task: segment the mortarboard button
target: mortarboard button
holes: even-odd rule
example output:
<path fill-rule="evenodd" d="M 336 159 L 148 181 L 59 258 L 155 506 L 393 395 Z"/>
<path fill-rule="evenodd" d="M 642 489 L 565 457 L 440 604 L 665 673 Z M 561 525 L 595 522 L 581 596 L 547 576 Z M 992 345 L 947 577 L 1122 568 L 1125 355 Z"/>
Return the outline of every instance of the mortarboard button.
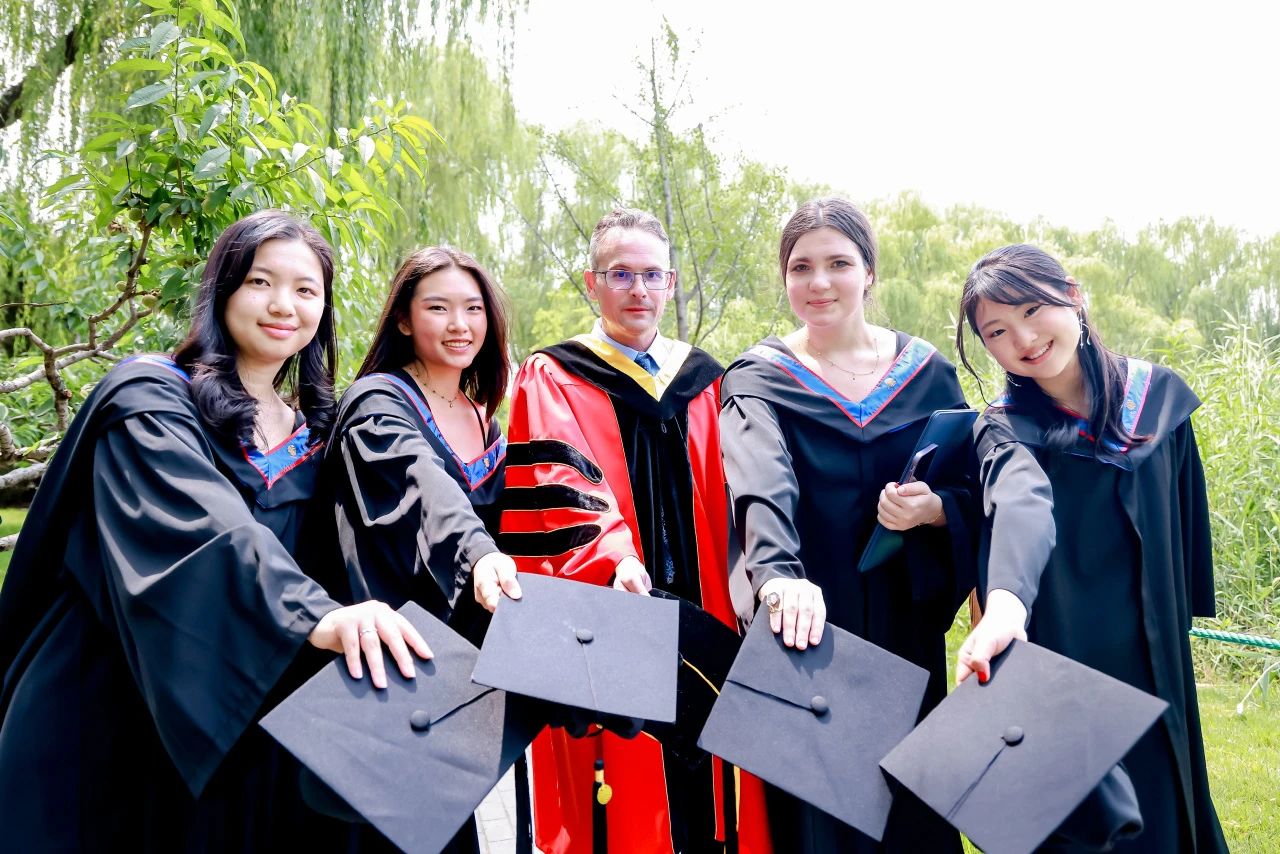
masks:
<path fill-rule="evenodd" d="M 672 722 L 676 717 L 676 668 L 671 665 L 678 654 L 679 610 L 677 603 L 582 582 L 532 573 L 520 573 L 522 599 L 502 597 L 490 623 L 471 679 L 477 683 L 582 710 L 640 720 Z"/>
<path fill-rule="evenodd" d="M 767 620 L 756 619 L 748 631 L 699 739 L 700 747 L 828 813 L 878 841 L 883 837 L 893 795 L 878 763 L 912 730 L 929 681 L 926 670 L 829 623 L 821 643 L 802 651 L 786 647 L 780 637 L 773 634 Z M 786 733 L 786 738 L 759 738 L 760 731 Z"/>
<path fill-rule="evenodd" d="M 387 668 L 387 689 L 374 689 L 368 679 L 352 679 L 340 655 L 263 718 L 261 725 L 312 773 L 303 776 L 304 796 L 325 812 L 351 820 L 360 815 L 403 851 L 442 851 L 458 829 L 471 819 L 480 802 L 515 762 L 547 721 L 548 709 L 527 699 L 474 684 L 470 678 L 478 655 L 475 647 L 412 601 L 399 610 L 429 643 L 435 657 L 428 661 L 415 660 L 416 679 L 405 679 L 394 665 Z"/>
<path fill-rule="evenodd" d="M 1066 657 L 1026 641 L 1015 641 L 991 665 L 991 678 L 984 685 L 971 678 L 955 689 L 880 763 L 883 770 L 989 854 L 1023 854 L 1038 849 L 1054 832 L 1069 838 L 1099 840 L 1090 850 L 1107 850 L 1142 827 L 1135 802 L 1119 784 L 1100 790 L 1099 782 L 1120 776 L 1117 764 L 1168 707 L 1164 701 Z M 1036 723 L 1033 739 L 1027 740 L 1018 719 Z"/>

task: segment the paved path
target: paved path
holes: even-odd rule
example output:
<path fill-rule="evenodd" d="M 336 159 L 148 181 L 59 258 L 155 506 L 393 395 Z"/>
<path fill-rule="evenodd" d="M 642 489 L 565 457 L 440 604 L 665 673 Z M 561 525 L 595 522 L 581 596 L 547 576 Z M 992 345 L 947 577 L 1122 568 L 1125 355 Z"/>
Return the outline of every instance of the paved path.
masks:
<path fill-rule="evenodd" d="M 514 854 L 515 850 L 514 829 L 516 821 L 516 812 L 514 790 L 514 769 L 511 769 L 502 779 L 481 804 L 476 813 L 479 829 L 481 854 Z"/>

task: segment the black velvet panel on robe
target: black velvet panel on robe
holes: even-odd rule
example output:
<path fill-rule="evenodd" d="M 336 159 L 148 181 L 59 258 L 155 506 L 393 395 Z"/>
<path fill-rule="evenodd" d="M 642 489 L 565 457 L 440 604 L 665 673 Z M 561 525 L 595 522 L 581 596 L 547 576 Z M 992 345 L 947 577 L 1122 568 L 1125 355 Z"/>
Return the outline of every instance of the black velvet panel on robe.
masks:
<path fill-rule="evenodd" d="M 6 846 L 20 851 L 235 850 L 341 842 L 343 829 L 304 808 L 297 792 L 297 765 L 252 722 L 326 659 L 304 643 L 317 621 L 337 604 L 295 564 L 289 548 L 301 535 L 303 504 L 311 493 L 317 457 L 302 431 L 266 457 L 208 432 L 199 419 L 183 375 L 166 360 L 147 356 L 116 367 L 91 394 L 58 450 L 32 505 L 0 597 L 0 821 Z"/>
<path fill-rule="evenodd" d="M 1208 786 L 1188 632 L 1192 616 L 1214 615 L 1210 526 L 1204 478 L 1190 417 L 1200 402 L 1177 375 L 1164 368 L 1129 359 L 1130 386 L 1150 381 L 1131 409 L 1134 431 L 1151 439 L 1125 451 L 1081 437 L 1067 453 L 1047 450 L 1044 427 L 1013 407 L 991 407 L 977 422 L 977 443 L 986 519 L 980 538 L 981 590 L 1008 589 L 1029 605 L 1028 639 L 1162 698 L 1170 704 L 1162 718 L 1123 760 L 1138 795 L 1145 828 L 1139 837 L 1116 846 L 1116 852 L 1223 852 L 1227 850 Z"/>
<path fill-rule="evenodd" d="M 805 578 L 822 588 L 829 621 L 925 668 L 931 676 L 919 716 L 923 717 L 946 696 L 945 634 L 974 580 L 970 528 L 973 513 L 972 484 L 962 471 L 951 482 L 929 484 L 942 500 L 948 521 L 946 527 L 921 527 L 905 532 L 903 551 L 876 569 L 862 574 L 855 568 L 876 524 L 876 507 L 881 490 L 900 476 L 929 417 L 935 410 L 966 407 L 953 367 L 929 344 L 898 332 L 896 361 L 862 402 L 847 401 L 807 369 L 778 338 L 768 338 L 731 364 L 722 385 L 721 431 L 734 518 L 753 592 L 773 577 Z M 958 834 L 907 792 L 897 795 L 881 845 L 816 808 L 769 788 L 770 822 L 779 851 L 960 851 Z"/>

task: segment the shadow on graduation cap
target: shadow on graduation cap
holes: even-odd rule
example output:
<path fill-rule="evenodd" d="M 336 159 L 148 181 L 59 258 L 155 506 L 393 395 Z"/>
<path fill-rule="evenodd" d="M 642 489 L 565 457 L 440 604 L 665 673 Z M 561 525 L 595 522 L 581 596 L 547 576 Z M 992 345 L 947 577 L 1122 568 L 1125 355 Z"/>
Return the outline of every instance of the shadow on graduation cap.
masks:
<path fill-rule="evenodd" d="M 426 639 L 435 656 L 429 662 L 415 658 L 416 679 L 405 679 L 396 667 L 387 667 L 387 689 L 376 690 L 368 679 L 353 680 L 341 655 L 263 718 L 261 725 L 353 810 L 404 851 L 427 852 L 442 850 L 547 722 L 545 705 L 470 681 L 478 650 L 413 602 L 399 610 Z M 312 798 L 327 796 L 322 787 L 311 785 Z"/>
<path fill-rule="evenodd" d="M 888 776 L 917 796 L 988 854 L 1027 854 L 1051 838 L 1102 851 L 1142 831 L 1142 823 L 1131 781 L 1118 763 L 1168 707 L 1164 701 L 1070 659 L 1030 643 L 1016 641 L 992 663 L 991 679 L 983 685 L 974 677 L 961 684 L 880 763 Z"/>

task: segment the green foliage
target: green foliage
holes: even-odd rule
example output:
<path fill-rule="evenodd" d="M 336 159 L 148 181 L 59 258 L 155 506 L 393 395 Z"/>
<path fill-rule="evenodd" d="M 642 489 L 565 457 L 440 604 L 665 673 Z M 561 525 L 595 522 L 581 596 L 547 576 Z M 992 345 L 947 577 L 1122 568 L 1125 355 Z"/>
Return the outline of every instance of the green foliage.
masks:
<path fill-rule="evenodd" d="M 1176 350 L 1161 355 L 1178 369 L 1205 403 L 1193 419 L 1204 465 L 1213 524 L 1218 620 L 1204 622 L 1206 627 L 1280 638 L 1280 616 L 1274 608 L 1280 593 L 1280 497 L 1274 485 L 1280 482 L 1280 390 L 1275 382 L 1280 356 L 1280 338 L 1265 339 L 1251 326 L 1237 322 L 1219 333 L 1215 345 L 1199 351 Z M 1227 666 L 1236 671 L 1253 666 L 1257 654 L 1226 644 L 1198 644 L 1196 649 L 1202 663 L 1220 672 Z"/>
<path fill-rule="evenodd" d="M 110 70 L 120 95 L 91 116 L 91 137 L 76 150 L 45 155 L 59 171 L 35 208 L 21 192 L 10 196 L 12 207 L 0 207 L 0 288 L 18 304 L 11 322 L 26 323 L 51 347 L 73 347 L 84 341 L 105 352 L 119 344 L 129 350 L 170 350 L 186 326 L 185 313 L 215 238 L 233 221 L 260 208 L 281 207 L 309 217 L 336 249 L 341 268 L 335 287 L 341 329 L 369 329 L 385 284 L 380 269 L 387 235 L 404 214 L 394 196 L 399 184 L 421 181 L 440 140 L 432 125 L 400 103 L 376 101 L 354 127 L 330 128 L 318 109 L 279 90 L 270 70 L 243 56 L 239 14 L 229 0 L 150 0 L 134 35 L 118 43 Z M 49 388 L 35 383 L 7 399 L 17 442 L 27 445 L 48 437 L 61 426 L 49 400 Z M 29 371 L 27 352 L 21 339 L 12 339 L 8 373 Z M 363 353 L 361 335 L 341 335 L 347 364 Z M 81 386 L 102 370 L 80 379 Z"/>
<path fill-rule="evenodd" d="M 25 521 L 27 514 L 27 508 L 0 508 L 0 537 L 7 536 L 18 532 Z M 11 559 L 11 552 L 0 552 L 0 585 L 2 585 Z"/>

